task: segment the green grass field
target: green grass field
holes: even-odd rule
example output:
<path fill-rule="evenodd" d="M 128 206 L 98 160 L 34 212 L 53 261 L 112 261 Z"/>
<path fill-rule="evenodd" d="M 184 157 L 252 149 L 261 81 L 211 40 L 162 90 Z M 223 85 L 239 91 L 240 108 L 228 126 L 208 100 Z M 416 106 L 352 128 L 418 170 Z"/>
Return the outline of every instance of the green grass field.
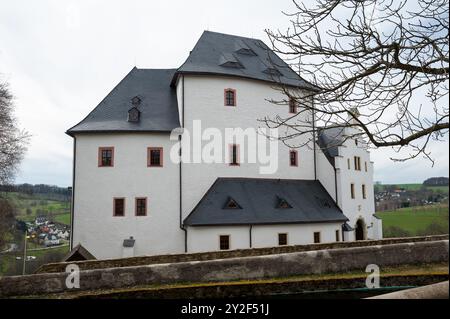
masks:
<path fill-rule="evenodd" d="M 419 190 L 423 187 L 427 188 L 429 190 L 442 193 L 449 193 L 449 187 L 447 186 L 423 186 L 423 184 L 417 183 L 415 184 L 391 184 L 393 185 L 388 184 L 384 184 L 376 185 L 383 188 L 384 188 L 395 185 L 399 188 L 411 191 L 415 191 Z"/>
<path fill-rule="evenodd" d="M 433 235 L 434 232 L 448 233 L 449 221 L 449 211 L 448 206 L 440 205 L 434 206 L 416 207 L 399 209 L 395 211 L 380 212 L 375 214 L 383 220 L 383 232 L 386 237 L 396 237 L 395 234 L 389 233 L 396 229 L 400 229 L 412 236 L 427 235 Z"/>
<path fill-rule="evenodd" d="M 20 193 L 3 193 L 9 199 L 10 199 L 16 209 L 16 218 L 25 222 L 33 221 L 38 216 L 45 216 L 52 215 L 54 221 L 70 225 L 70 203 L 67 201 L 63 201 L 49 200 L 35 195 L 31 195 Z"/>

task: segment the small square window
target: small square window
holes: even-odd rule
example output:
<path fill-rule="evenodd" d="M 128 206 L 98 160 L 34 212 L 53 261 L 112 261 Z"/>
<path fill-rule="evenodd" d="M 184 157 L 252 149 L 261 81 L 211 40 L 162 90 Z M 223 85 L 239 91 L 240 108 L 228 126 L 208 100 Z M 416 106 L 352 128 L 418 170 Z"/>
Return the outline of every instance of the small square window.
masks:
<path fill-rule="evenodd" d="M 113 205 L 113 216 L 118 217 L 123 217 L 125 214 L 125 198 L 114 198 Z"/>
<path fill-rule="evenodd" d="M 147 161 L 147 166 L 150 167 L 162 167 L 163 165 L 163 148 L 159 147 L 150 147 L 148 148 Z"/>
<path fill-rule="evenodd" d="M 278 244 L 279 246 L 283 246 L 288 244 L 288 237 L 287 233 L 282 233 L 278 234 Z"/>
<path fill-rule="evenodd" d="M 135 207 L 135 215 L 138 216 L 146 216 L 147 214 L 147 198 L 136 198 Z"/>
<path fill-rule="evenodd" d="M 236 106 L 236 90 L 232 89 L 225 89 L 224 94 L 224 102 L 225 106 Z"/>
<path fill-rule="evenodd" d="M 114 147 L 100 147 L 98 153 L 98 166 L 101 167 L 113 167 L 114 165 Z"/>
<path fill-rule="evenodd" d="M 221 235 L 219 238 L 220 251 L 221 250 L 229 250 L 230 248 L 230 236 L 228 235 Z"/>
<path fill-rule="evenodd" d="M 321 233 L 319 232 L 314 232 L 314 243 L 321 243 Z"/>

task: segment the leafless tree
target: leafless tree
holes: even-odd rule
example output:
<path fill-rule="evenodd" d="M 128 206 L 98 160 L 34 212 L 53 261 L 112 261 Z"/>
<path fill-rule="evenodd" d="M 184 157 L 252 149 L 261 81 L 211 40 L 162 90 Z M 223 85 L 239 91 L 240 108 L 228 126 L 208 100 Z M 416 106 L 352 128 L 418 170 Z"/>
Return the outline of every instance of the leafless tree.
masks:
<path fill-rule="evenodd" d="M 8 86 L 6 82 L 0 82 L 0 184 L 5 184 L 12 181 L 26 149 L 26 145 L 28 138 L 27 133 L 19 129 L 16 123 L 16 120 L 13 114 L 14 106 L 13 101 L 13 97 L 9 90 Z"/>
<path fill-rule="evenodd" d="M 0 82 L 0 185 L 5 184 L 12 181 L 25 152 L 28 135 L 17 127 L 16 121 L 13 115 L 13 99 L 6 82 Z M 6 237 L 10 232 L 9 231 L 15 222 L 13 210 L 14 208 L 6 197 L 2 196 L 0 192 L 0 249 L 4 245 Z"/>
<path fill-rule="evenodd" d="M 296 9 L 294 13 L 284 13 L 291 20 L 291 27 L 286 31 L 266 30 L 274 50 L 300 72 L 301 76 L 317 87 L 317 90 L 295 95 L 287 86 L 281 89 L 300 106 L 298 114 L 286 118 L 280 117 L 262 119 L 270 127 L 290 127 L 289 133 L 280 138 L 286 143 L 298 136 L 313 134 L 307 128 L 311 128 L 312 120 L 320 127 L 353 127 L 355 135 L 359 135 L 372 147 L 393 147 L 396 151 L 407 150 L 393 160 L 405 160 L 423 155 L 433 161 L 427 148 L 431 141 L 445 141 L 448 135 L 449 123 L 448 93 L 449 85 L 449 0 L 394 1 L 390 0 L 317 0 L 313 1 L 294 1 Z M 279 104 L 290 103 L 286 100 L 271 102 Z M 301 116 L 304 111 L 315 116 Z"/>

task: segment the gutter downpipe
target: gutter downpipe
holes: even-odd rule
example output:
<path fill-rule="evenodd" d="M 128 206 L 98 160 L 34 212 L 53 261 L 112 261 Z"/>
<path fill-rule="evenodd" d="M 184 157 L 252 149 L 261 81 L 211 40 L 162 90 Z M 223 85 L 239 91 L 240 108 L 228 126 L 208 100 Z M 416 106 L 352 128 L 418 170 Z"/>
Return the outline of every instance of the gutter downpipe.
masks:
<path fill-rule="evenodd" d="M 71 221 L 70 242 L 70 246 L 69 244 L 70 252 L 73 248 L 73 243 L 74 223 L 74 206 L 75 200 L 74 202 L 75 192 L 75 176 L 76 156 L 76 138 L 74 134 L 73 139 L 73 155 L 72 182 L 71 203 Z"/>
<path fill-rule="evenodd" d="M 180 229 L 184 231 L 184 248 L 186 254 L 188 252 L 187 239 L 188 234 L 187 230 L 183 223 L 183 218 L 182 211 L 183 213 L 182 198 L 182 134 L 180 134 L 179 137 L 180 149 L 179 154 L 180 158 L 179 167 L 179 191 L 180 195 L 179 202 L 179 225 Z M 184 75 L 182 75 L 181 78 L 182 84 L 181 82 L 182 88 L 182 105 L 181 109 L 182 115 L 182 123 L 181 123 L 183 130 L 185 126 L 184 115 L 184 105 L 185 101 L 184 82 Z"/>
<path fill-rule="evenodd" d="M 317 176 L 316 157 L 316 130 L 315 119 L 314 102 L 314 98 L 311 102 L 313 107 L 312 113 L 313 135 L 313 143 L 314 161 L 314 180 L 317 180 Z"/>
<path fill-rule="evenodd" d="M 249 248 L 253 248 L 252 245 L 252 231 L 253 225 L 250 225 L 249 228 Z"/>

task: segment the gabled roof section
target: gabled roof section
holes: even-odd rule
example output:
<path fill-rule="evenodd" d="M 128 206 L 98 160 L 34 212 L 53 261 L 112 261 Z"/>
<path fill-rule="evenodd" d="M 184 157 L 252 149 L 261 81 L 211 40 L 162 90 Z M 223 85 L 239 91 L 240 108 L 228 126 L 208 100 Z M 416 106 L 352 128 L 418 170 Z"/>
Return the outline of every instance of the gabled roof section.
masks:
<path fill-rule="evenodd" d="M 176 69 L 138 69 L 135 67 L 124 78 L 99 104 L 86 118 L 76 125 L 68 130 L 67 134 L 72 135 L 80 133 L 95 132 L 169 132 L 173 129 L 180 126 L 178 112 L 177 101 L 175 89 L 170 86 L 170 82 L 175 73 Z M 128 111 L 133 107 L 138 107 L 140 113 L 138 122 L 128 121 Z"/>
<path fill-rule="evenodd" d="M 96 258 L 85 248 L 80 244 L 79 244 L 73 248 L 63 259 L 64 262 L 77 261 L 91 260 L 95 260 Z"/>
<path fill-rule="evenodd" d="M 184 225 L 193 226 L 245 225 L 270 224 L 288 224 L 334 222 L 344 223 L 347 219 L 319 181 L 309 180 L 291 180 L 244 178 L 218 178 L 190 214 L 184 221 Z M 223 209 L 223 205 L 229 198 L 233 198 L 243 208 L 236 210 Z M 277 198 L 283 198 L 293 208 L 281 210 L 276 205 Z"/>
<path fill-rule="evenodd" d="M 236 76 L 286 85 L 315 90 L 318 88 L 303 79 L 295 72 L 261 40 L 231 35 L 213 32 L 209 31 L 205 31 L 200 38 L 184 64 L 177 71 L 177 75 L 181 73 L 213 74 L 220 75 Z M 222 56 L 230 56 L 234 56 L 242 66 L 241 68 L 235 67 L 228 67 L 219 62 Z M 277 71 L 275 75 L 270 72 L 263 72 L 269 68 L 275 68 Z M 176 81 L 176 75 L 172 82 L 173 85 Z"/>
<path fill-rule="evenodd" d="M 339 146 L 342 146 L 345 141 L 345 131 L 343 127 L 336 127 L 332 128 L 318 128 L 318 139 L 317 141 L 319 146 L 322 150 L 326 156 L 329 162 L 335 167 L 335 157 L 339 155 Z"/>

